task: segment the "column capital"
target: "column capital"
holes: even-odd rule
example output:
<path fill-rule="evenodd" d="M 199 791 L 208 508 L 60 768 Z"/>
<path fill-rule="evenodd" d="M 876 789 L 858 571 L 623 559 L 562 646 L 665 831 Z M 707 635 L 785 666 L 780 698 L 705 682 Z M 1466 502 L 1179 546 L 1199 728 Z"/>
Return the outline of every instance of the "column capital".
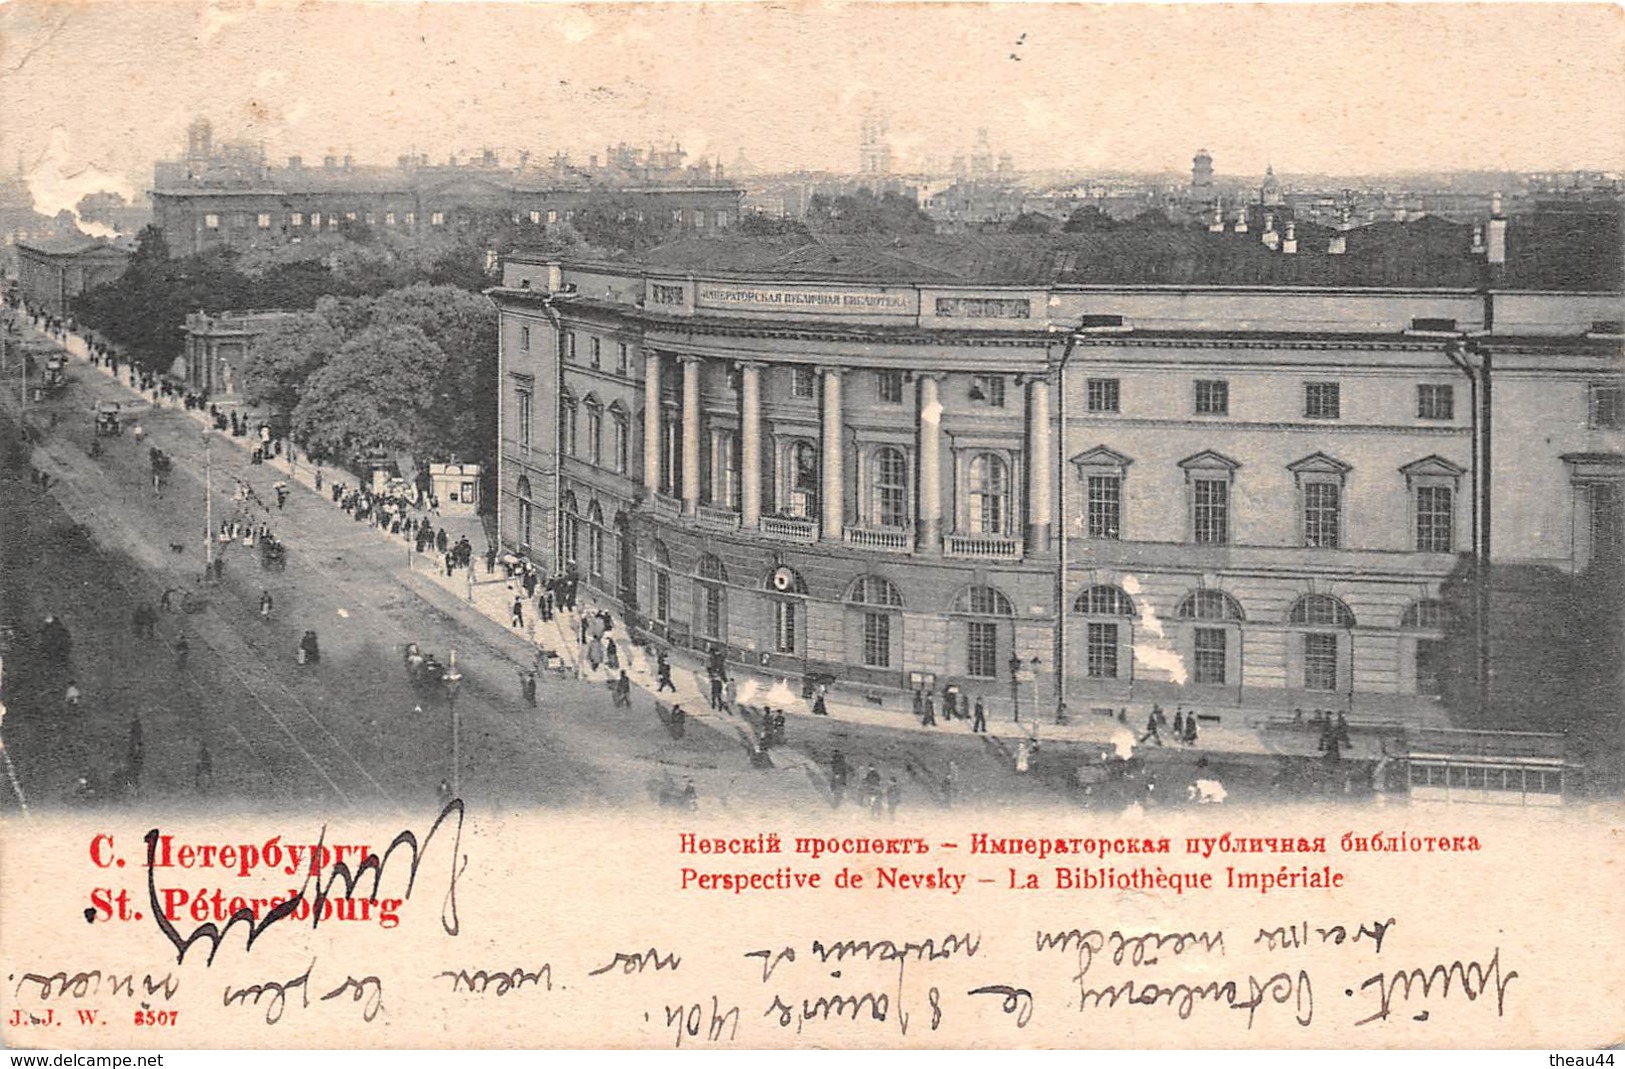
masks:
<path fill-rule="evenodd" d="M 693 365 L 701 363 L 706 358 L 697 354 L 682 353 L 680 354 L 674 354 L 676 360 L 685 365 Z"/>
<path fill-rule="evenodd" d="M 931 370 L 916 370 L 910 373 L 917 379 L 922 381 L 927 380 L 935 381 L 939 383 L 947 377 L 948 371 L 933 369 Z"/>
<path fill-rule="evenodd" d="M 734 360 L 734 366 L 741 370 L 754 370 L 759 371 L 764 369 L 768 366 L 766 361 L 758 360 Z"/>
<path fill-rule="evenodd" d="M 821 375 L 828 377 L 834 377 L 838 378 L 849 369 L 842 366 L 834 365 L 821 364 L 814 366 L 814 370 Z"/>

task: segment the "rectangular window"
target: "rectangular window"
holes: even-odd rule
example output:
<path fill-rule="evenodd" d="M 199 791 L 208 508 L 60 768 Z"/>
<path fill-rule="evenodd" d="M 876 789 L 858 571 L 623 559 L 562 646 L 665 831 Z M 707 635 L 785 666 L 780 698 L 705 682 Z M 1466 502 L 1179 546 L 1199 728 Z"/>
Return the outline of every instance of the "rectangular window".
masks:
<path fill-rule="evenodd" d="M 1438 697 L 1443 695 L 1443 671 L 1445 663 L 1445 642 L 1438 639 L 1417 638 L 1415 647 L 1414 668 L 1416 692 L 1421 695 Z"/>
<path fill-rule="evenodd" d="M 1226 681 L 1226 631 L 1221 628 L 1195 628 L 1194 633 L 1194 682 L 1201 685 L 1223 685 Z"/>
<path fill-rule="evenodd" d="M 1116 679 L 1118 674 L 1118 625 L 1111 623 L 1098 623 L 1092 622 L 1087 625 L 1087 674 L 1089 678 Z"/>
<path fill-rule="evenodd" d="M 357 213 L 353 211 L 345 212 L 345 220 L 349 222 L 355 222 L 357 218 Z"/>
<path fill-rule="evenodd" d="M 1225 480 L 1199 479 L 1193 483 L 1193 531 L 1194 541 L 1199 544 L 1228 544 L 1228 497 L 1229 483 Z"/>
<path fill-rule="evenodd" d="M 996 678 L 998 670 L 997 647 L 997 623 L 988 621 L 970 621 L 967 626 L 967 675 L 979 678 Z"/>
<path fill-rule="evenodd" d="M 1616 566 L 1625 556 L 1625 495 L 1619 482 L 1594 482 L 1586 488 L 1588 515 L 1587 527 L 1590 538 L 1590 565 Z"/>
<path fill-rule="evenodd" d="M 546 213 L 546 218 L 547 224 L 552 225 L 558 223 L 558 214 L 557 210 L 548 210 Z"/>
<path fill-rule="evenodd" d="M 564 344 L 565 357 L 567 361 L 572 362 L 576 361 L 577 351 L 577 341 L 576 334 L 572 331 L 566 331 L 564 334 Z"/>
<path fill-rule="evenodd" d="M 407 212 L 404 216 L 404 221 L 407 226 L 411 226 L 415 225 L 415 212 Z"/>
<path fill-rule="evenodd" d="M 1305 383 L 1304 417 L 1314 419 L 1340 419 L 1340 384 L 1324 382 Z"/>
<path fill-rule="evenodd" d="M 1446 384 L 1422 384 L 1417 386 L 1417 415 L 1419 419 L 1434 420 L 1453 420 L 1453 386 Z"/>
<path fill-rule="evenodd" d="M 529 222 L 533 225 L 539 225 L 541 222 L 541 211 L 533 210 L 528 213 Z"/>
<path fill-rule="evenodd" d="M 1001 376 L 978 376 L 973 379 L 970 392 L 971 400 L 993 407 L 1005 407 L 1005 379 Z"/>
<path fill-rule="evenodd" d="M 729 224 L 729 217 L 727 212 L 718 210 L 715 214 L 715 226 L 718 228 L 726 228 Z"/>
<path fill-rule="evenodd" d="M 940 317 L 963 318 L 1010 318 L 1025 319 L 1031 317 L 1031 300 L 1020 298 L 937 297 L 936 302 L 936 315 Z"/>
<path fill-rule="evenodd" d="M 1604 429 L 1618 429 L 1625 424 L 1625 411 L 1622 407 L 1622 386 L 1605 383 L 1591 386 L 1590 393 L 1590 423 L 1593 428 Z"/>
<path fill-rule="evenodd" d="M 304 224 L 304 214 L 299 212 L 295 212 L 290 214 L 290 225 L 296 227 L 302 227 Z"/>
<path fill-rule="evenodd" d="M 1119 412 L 1120 390 L 1119 380 L 1114 378 L 1092 378 L 1087 380 L 1087 409 L 1091 412 Z"/>
<path fill-rule="evenodd" d="M 904 388 L 904 377 L 902 372 L 896 371 L 882 371 L 877 373 L 877 394 L 880 402 L 890 404 L 903 404 Z"/>
<path fill-rule="evenodd" d="M 703 633 L 705 637 L 716 639 L 722 637 L 722 590 L 715 586 L 707 585 L 703 588 Z"/>
<path fill-rule="evenodd" d="M 520 444 L 527 449 L 532 445 L 532 416 L 533 396 L 530 390 L 519 390 L 517 394 L 517 401 L 519 433 Z"/>
<path fill-rule="evenodd" d="M 375 213 L 371 212 L 367 212 L 365 215 L 365 221 L 368 226 L 374 225 L 376 221 Z"/>
<path fill-rule="evenodd" d="M 601 369 L 601 339 L 594 337 L 590 339 L 590 365 L 593 369 L 597 370 Z"/>
<path fill-rule="evenodd" d="M 519 347 L 521 351 L 529 351 L 531 344 L 531 333 L 530 326 L 520 326 L 519 339 Z"/>
<path fill-rule="evenodd" d="M 574 402 L 569 402 L 562 406 L 561 412 L 562 426 L 563 451 L 565 455 L 572 456 L 577 455 L 577 416 L 578 410 Z"/>
<path fill-rule="evenodd" d="M 629 425 L 624 418 L 616 417 L 612 423 L 613 453 L 614 471 L 623 474 L 628 470 L 629 450 Z"/>
<path fill-rule="evenodd" d="M 791 369 L 792 373 L 791 394 L 793 398 L 804 399 L 814 398 L 816 394 L 816 373 L 814 368 L 797 366 Z"/>
<path fill-rule="evenodd" d="M 630 362 L 629 357 L 629 344 L 621 341 L 618 346 L 616 373 L 620 376 L 624 377 L 628 375 Z"/>
<path fill-rule="evenodd" d="M 431 216 L 431 226 L 440 226 L 444 225 L 445 219 L 444 213 L 440 212 L 434 212 Z"/>
<path fill-rule="evenodd" d="M 1336 634 L 1320 633 L 1307 633 L 1303 635 L 1304 647 L 1304 689 L 1318 691 L 1336 691 L 1338 675 L 1338 639 Z"/>
<path fill-rule="evenodd" d="M 392 212 L 385 212 L 385 226 L 396 226 L 396 213 Z"/>
<path fill-rule="evenodd" d="M 1195 380 L 1195 414 L 1228 416 L 1228 382 L 1224 380 Z"/>
<path fill-rule="evenodd" d="M 1337 548 L 1340 543 L 1340 485 L 1323 481 L 1304 484 L 1304 538 L 1306 546 L 1317 548 Z"/>
<path fill-rule="evenodd" d="M 663 623 L 670 622 L 670 574 L 663 570 L 656 570 L 655 575 L 655 612 L 656 618 Z"/>
<path fill-rule="evenodd" d="M 863 662 L 865 666 L 877 668 L 889 668 L 891 660 L 890 655 L 891 650 L 890 629 L 891 618 L 888 614 L 877 612 L 866 612 L 863 618 Z"/>
<path fill-rule="evenodd" d="M 205 215 L 204 219 L 206 228 L 214 230 L 219 228 L 219 215 L 210 213 Z"/>
<path fill-rule="evenodd" d="M 602 466 L 603 459 L 602 446 L 602 413 L 600 409 L 594 406 L 589 406 L 587 410 L 587 437 L 588 459 L 595 466 Z"/>
<path fill-rule="evenodd" d="M 775 604 L 775 652 L 782 654 L 794 654 L 797 650 L 797 623 L 796 602 L 778 600 Z"/>
<path fill-rule="evenodd" d="M 714 506 L 737 509 L 740 489 L 738 462 L 738 438 L 732 430 L 720 430 L 713 433 L 711 444 L 711 460 L 710 503 Z"/>
<path fill-rule="evenodd" d="M 268 213 L 259 213 L 257 217 L 257 225 L 259 229 L 269 229 L 271 226 L 271 215 Z"/>
<path fill-rule="evenodd" d="M 1090 538 L 1118 540 L 1121 535 L 1121 477 L 1113 475 L 1090 475 L 1087 480 L 1087 533 Z"/>
<path fill-rule="evenodd" d="M 1453 488 L 1446 486 L 1421 486 L 1416 489 L 1416 547 L 1419 552 L 1449 553 L 1453 551 Z"/>
<path fill-rule="evenodd" d="M 322 223 L 322 215 L 318 212 L 314 212 L 310 214 L 310 224 L 312 228 L 319 229 Z"/>

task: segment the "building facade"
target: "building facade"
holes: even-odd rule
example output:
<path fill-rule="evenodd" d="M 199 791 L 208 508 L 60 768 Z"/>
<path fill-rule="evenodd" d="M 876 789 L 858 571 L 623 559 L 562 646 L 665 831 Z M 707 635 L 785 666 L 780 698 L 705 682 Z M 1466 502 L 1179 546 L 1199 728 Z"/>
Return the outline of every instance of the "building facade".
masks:
<path fill-rule="evenodd" d="M 1567 574 L 1618 564 L 1622 539 L 1619 293 L 1370 286 L 1085 284 L 1068 279 L 1065 238 L 1036 238 L 956 259 L 941 242 L 790 250 L 767 242 L 688 242 L 629 266 L 511 258 L 495 296 L 501 312 L 500 536 L 550 569 L 571 569 L 653 636 L 681 646 L 724 648 L 730 661 L 784 677 L 830 675 L 876 704 L 907 707 L 913 689 L 957 684 L 1003 714 L 1184 702 L 1216 711 L 1333 708 L 1421 723 L 1438 716 L 1460 614 L 1452 599 L 1479 543 L 1480 380 L 1457 367 L 1463 338 L 1494 361 L 1494 559 Z"/>
<path fill-rule="evenodd" d="M 31 306 L 56 315 L 65 315 L 73 299 L 89 289 L 115 281 L 124 273 L 130 258 L 129 251 L 93 238 L 49 238 L 15 242 L 18 288 L 23 300 Z"/>
<path fill-rule="evenodd" d="M 229 311 L 217 313 L 197 312 L 188 315 L 184 324 L 183 377 L 188 387 L 212 398 L 228 399 L 237 396 L 237 385 L 254 341 L 272 325 L 299 313 L 274 311 Z"/>

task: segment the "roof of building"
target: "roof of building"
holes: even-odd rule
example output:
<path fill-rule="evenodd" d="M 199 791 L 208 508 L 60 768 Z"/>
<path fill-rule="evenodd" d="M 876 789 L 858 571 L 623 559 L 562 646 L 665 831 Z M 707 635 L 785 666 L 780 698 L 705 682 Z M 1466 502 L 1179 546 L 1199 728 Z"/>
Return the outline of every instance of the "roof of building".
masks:
<path fill-rule="evenodd" d="M 1084 233 L 924 235 L 885 237 L 839 235 L 766 237 L 721 236 L 684 239 L 614 261 L 620 266 L 655 272 L 694 273 L 806 281 L 846 280 L 882 284 L 999 285 L 1046 287 L 1054 285 L 1235 285 L 1472 288 L 1488 282 L 1484 253 L 1473 251 L 1474 227 L 1429 216 L 1409 223 L 1374 223 L 1345 231 L 1346 253 L 1328 252 L 1334 229 L 1303 221 L 1295 223 L 1296 253 L 1286 253 L 1265 247 L 1259 231 L 1214 233 L 1200 227 L 1127 225 Z M 1617 212 L 1570 216 L 1534 214 L 1515 217 L 1508 228 L 1506 264 L 1493 284 L 1508 289 L 1618 292 L 1622 287 L 1621 224 Z"/>
<path fill-rule="evenodd" d="M 81 235 L 64 237 L 46 237 L 15 242 L 17 247 L 55 257 L 69 257 L 97 251 L 107 251 L 122 256 L 128 256 L 130 251 L 101 239 Z"/>

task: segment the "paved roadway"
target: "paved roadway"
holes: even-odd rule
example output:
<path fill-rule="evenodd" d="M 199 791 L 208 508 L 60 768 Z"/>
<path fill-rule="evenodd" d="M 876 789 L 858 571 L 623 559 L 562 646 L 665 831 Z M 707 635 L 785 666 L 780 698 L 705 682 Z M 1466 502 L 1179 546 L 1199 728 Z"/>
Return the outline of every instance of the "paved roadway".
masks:
<path fill-rule="evenodd" d="M 0 412 L 8 445 L 0 502 L 5 573 L 0 582 L 0 623 L 13 627 L 20 647 L 8 656 L 6 746 L 31 805 L 66 802 L 80 774 L 116 781 L 126 760 L 130 719 L 141 719 L 145 754 L 138 790 L 143 804 L 315 805 L 414 810 L 434 803 L 450 774 L 450 719 L 443 694 L 419 695 L 405 681 L 399 650 L 409 640 L 443 657 L 454 648 L 466 681 L 456 702 L 461 722 L 461 793 L 475 808 L 526 805 L 651 805 L 651 784 L 694 781 L 702 812 L 752 813 L 783 806 L 828 809 L 827 761 L 840 748 L 855 772 L 871 763 L 903 785 L 904 807 L 944 804 L 949 762 L 957 768 L 957 801 L 989 805 L 1074 798 L 1070 771 L 1092 755 L 1068 746 L 1047 746 L 1028 776 L 1015 776 L 1010 744 L 956 730 L 933 733 L 796 718 L 771 770 L 751 770 L 738 727 L 723 721 L 693 721 L 685 738 L 673 741 L 660 726 L 648 696 L 635 690 L 632 710 L 611 710 L 601 685 L 553 677 L 544 682 L 540 712 L 519 702 L 517 665 L 528 662 L 528 644 L 422 576 L 407 573 L 405 545 L 356 524 L 324 497 L 296 487 L 284 512 L 254 510 L 290 548 L 286 573 L 263 573 L 250 549 L 228 546 L 224 583 L 201 586 L 204 448 L 196 421 L 182 410 L 134 402 L 147 439 L 106 438 L 101 458 L 89 457 L 94 402 L 106 398 L 132 404 L 135 393 L 77 359 L 70 389 L 27 415 L 40 437 L 30 461 L 58 480 L 46 495 L 30 484 L 16 441 L 16 371 L 0 387 Z M 74 674 L 86 697 L 78 710 L 63 708 L 60 679 L 29 663 L 25 641 L 47 611 L 66 619 L 76 641 Z M 246 451 L 216 435 L 212 449 L 215 522 L 232 513 L 239 480 L 269 504 L 278 472 L 248 463 Z M 162 614 L 155 640 L 134 637 L 130 612 L 168 588 L 191 590 L 208 607 L 196 615 Z M 146 452 L 154 443 L 175 457 L 174 474 L 162 494 L 151 489 Z M 297 637 L 307 626 L 319 632 L 323 657 L 316 667 L 295 665 Z M 256 612 L 261 589 L 270 589 L 276 608 L 268 624 Z M 176 668 L 173 648 L 183 632 L 192 650 L 184 669 Z M 197 766 L 207 746 L 213 783 L 200 787 Z"/>

